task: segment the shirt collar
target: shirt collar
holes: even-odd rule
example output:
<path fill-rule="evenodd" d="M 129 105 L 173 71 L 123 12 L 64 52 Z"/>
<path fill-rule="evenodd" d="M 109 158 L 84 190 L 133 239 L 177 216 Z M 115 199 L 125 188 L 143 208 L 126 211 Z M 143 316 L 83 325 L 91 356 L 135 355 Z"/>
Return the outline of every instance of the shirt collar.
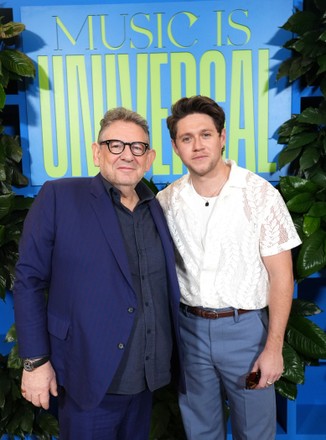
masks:
<path fill-rule="evenodd" d="M 242 188 L 246 187 L 246 182 L 247 170 L 244 169 L 238 166 L 235 161 L 230 159 L 225 159 L 225 163 L 231 167 L 231 169 L 228 181 L 226 182 L 226 186 L 230 188 L 231 187 L 235 187 Z M 183 184 L 181 189 L 181 193 L 185 192 L 187 194 L 189 193 L 189 189 L 191 184 L 190 173 L 184 176 Z"/>
<path fill-rule="evenodd" d="M 137 194 L 139 198 L 139 203 L 141 203 L 146 202 L 151 200 L 155 197 L 154 194 L 148 186 L 142 181 L 141 181 L 136 185 L 135 189 Z M 113 196 L 116 199 L 120 200 L 120 192 L 112 183 L 107 180 L 101 175 L 102 180 L 105 188 L 107 192 L 113 201 Z"/>
<path fill-rule="evenodd" d="M 235 161 L 230 159 L 226 159 L 225 162 L 228 165 L 230 165 L 231 169 L 229 177 L 228 182 L 227 181 L 229 187 L 238 187 L 242 188 L 246 186 L 246 180 L 247 170 L 245 170 L 237 165 Z"/>

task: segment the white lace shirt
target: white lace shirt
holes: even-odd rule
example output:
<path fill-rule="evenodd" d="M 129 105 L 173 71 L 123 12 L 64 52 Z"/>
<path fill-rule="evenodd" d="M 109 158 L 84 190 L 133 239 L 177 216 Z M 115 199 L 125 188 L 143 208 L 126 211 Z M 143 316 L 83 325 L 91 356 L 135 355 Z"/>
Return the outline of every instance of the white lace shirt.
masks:
<path fill-rule="evenodd" d="M 269 282 L 267 273 L 261 257 L 274 255 L 298 246 L 301 242 L 286 206 L 279 192 L 269 182 L 257 175 L 236 165 L 234 161 L 225 161 L 231 165 L 231 173 L 219 196 L 210 200 L 209 206 L 205 206 L 205 199 L 198 195 L 192 187 L 189 174 L 185 175 L 158 193 L 157 197 L 164 211 L 176 249 L 177 270 L 183 304 L 215 308 L 231 307 L 249 309 L 259 309 L 268 305 Z"/>

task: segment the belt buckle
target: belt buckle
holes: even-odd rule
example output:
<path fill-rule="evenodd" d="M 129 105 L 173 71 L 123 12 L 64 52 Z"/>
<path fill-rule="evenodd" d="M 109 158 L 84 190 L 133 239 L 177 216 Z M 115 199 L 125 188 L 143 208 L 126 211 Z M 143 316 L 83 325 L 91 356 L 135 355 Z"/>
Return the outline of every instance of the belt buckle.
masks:
<path fill-rule="evenodd" d="M 216 312 L 212 311 L 208 311 L 206 310 L 205 312 L 208 318 L 211 319 L 217 319 L 219 318 L 219 314 Z"/>

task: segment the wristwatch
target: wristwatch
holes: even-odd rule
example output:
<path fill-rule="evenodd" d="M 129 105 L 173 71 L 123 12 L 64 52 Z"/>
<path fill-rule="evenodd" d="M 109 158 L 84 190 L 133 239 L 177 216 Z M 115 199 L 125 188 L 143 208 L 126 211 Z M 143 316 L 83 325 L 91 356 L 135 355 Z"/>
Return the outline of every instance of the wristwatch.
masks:
<path fill-rule="evenodd" d="M 35 359 L 31 359 L 27 358 L 23 360 L 23 367 L 26 371 L 30 372 L 37 368 L 38 367 L 44 364 L 49 360 L 49 356 L 46 356 L 41 358 Z"/>

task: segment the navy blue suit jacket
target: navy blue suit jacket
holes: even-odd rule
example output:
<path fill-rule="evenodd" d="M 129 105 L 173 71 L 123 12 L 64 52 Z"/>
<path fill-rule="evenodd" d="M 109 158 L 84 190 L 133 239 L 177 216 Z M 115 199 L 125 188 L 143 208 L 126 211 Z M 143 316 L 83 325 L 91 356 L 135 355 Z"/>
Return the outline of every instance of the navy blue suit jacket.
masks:
<path fill-rule="evenodd" d="M 105 395 L 124 353 L 123 347 L 127 342 L 133 326 L 135 314 L 130 312 L 137 304 L 120 227 L 112 202 L 105 189 L 100 174 L 93 178 L 82 178 L 62 179 L 45 183 L 33 204 L 26 219 L 20 245 L 20 256 L 16 268 L 16 279 L 14 289 L 15 316 L 20 357 L 30 357 L 50 354 L 52 364 L 56 371 L 57 381 L 83 409 L 95 408 Z M 175 268 L 174 249 L 163 213 L 157 199 L 150 202 L 150 210 L 160 236 L 165 254 L 171 310 L 180 367 L 178 312 L 180 295 Z M 48 290 L 48 304 L 44 300 L 44 289 Z"/>

